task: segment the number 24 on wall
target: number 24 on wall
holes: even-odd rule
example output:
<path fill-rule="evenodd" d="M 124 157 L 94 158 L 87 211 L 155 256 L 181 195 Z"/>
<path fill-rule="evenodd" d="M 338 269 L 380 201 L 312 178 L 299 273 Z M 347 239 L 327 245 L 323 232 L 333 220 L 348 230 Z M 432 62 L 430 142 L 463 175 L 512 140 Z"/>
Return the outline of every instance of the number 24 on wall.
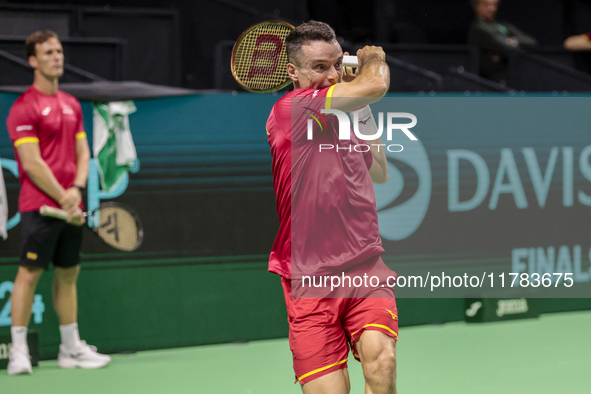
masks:
<path fill-rule="evenodd" d="M 0 311 L 0 327 L 5 326 L 11 326 L 11 319 L 10 315 L 11 307 L 11 299 L 6 295 L 11 293 L 13 289 L 13 282 L 7 281 L 0 283 L 0 299 L 8 299 Z M 42 295 L 36 294 L 34 297 L 34 301 L 32 309 L 34 322 L 38 324 L 42 323 L 43 313 L 45 310 L 45 306 L 42 300 Z"/>

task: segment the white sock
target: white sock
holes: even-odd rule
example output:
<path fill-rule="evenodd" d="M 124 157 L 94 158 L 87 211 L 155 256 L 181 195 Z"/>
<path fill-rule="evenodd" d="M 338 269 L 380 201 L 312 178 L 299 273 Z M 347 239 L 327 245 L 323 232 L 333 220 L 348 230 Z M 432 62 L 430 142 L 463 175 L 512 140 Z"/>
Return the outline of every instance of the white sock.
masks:
<path fill-rule="evenodd" d="M 27 339 L 27 333 L 28 331 L 27 327 L 21 326 L 12 326 L 11 329 L 12 344 L 16 347 L 27 348 L 28 350 Z"/>
<path fill-rule="evenodd" d="M 77 322 L 66 325 L 61 325 L 59 326 L 61 337 L 62 343 L 66 349 L 75 349 L 80 342 L 78 327 Z"/>

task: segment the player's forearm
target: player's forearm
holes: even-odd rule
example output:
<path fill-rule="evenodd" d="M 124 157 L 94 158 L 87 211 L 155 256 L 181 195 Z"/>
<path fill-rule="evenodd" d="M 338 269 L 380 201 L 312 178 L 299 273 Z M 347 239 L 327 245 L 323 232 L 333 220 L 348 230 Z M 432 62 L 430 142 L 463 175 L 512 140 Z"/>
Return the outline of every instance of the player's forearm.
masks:
<path fill-rule="evenodd" d="M 357 51 L 357 55 L 360 65 L 357 76 L 353 81 L 345 83 L 339 83 L 335 85 L 332 91 L 332 108 L 347 112 L 381 100 L 388 90 L 390 79 L 389 67 L 385 61 L 385 54 L 380 47 L 367 46 Z"/>
<path fill-rule="evenodd" d="M 380 137 L 381 132 L 378 128 L 369 105 L 353 110 L 350 115 L 352 119 L 355 133 L 370 147 L 370 153 L 373 159 L 369 171 L 370 176 L 373 182 L 378 184 L 382 184 L 387 182 L 389 178 L 387 162 L 385 151 L 385 147 Z"/>
<path fill-rule="evenodd" d="M 88 176 L 90 155 L 89 151 L 85 151 L 81 152 L 77 155 L 77 170 L 74 182 L 73 184 L 77 186 L 83 186 L 83 187 L 87 184 L 87 180 Z"/>
<path fill-rule="evenodd" d="M 360 74 L 351 82 L 336 84 L 333 90 L 332 108 L 338 109 L 344 112 L 349 112 L 353 110 L 378 101 L 388 92 L 390 78 L 389 69 L 386 63 L 377 56 L 372 56 L 372 59 L 364 62 L 360 69 Z"/>
<path fill-rule="evenodd" d="M 30 160 L 23 166 L 28 176 L 37 187 L 44 193 L 53 199 L 54 201 L 58 202 L 65 196 L 65 190 L 56 179 L 53 173 L 45 161 L 40 158 L 36 160 Z"/>
<path fill-rule="evenodd" d="M 388 90 L 390 83 L 390 73 L 388 65 L 379 55 L 376 54 L 364 59 L 364 63 L 360 67 L 359 74 L 357 78 L 351 83 L 355 83 L 373 88 L 373 92 L 368 92 L 368 95 L 372 97 L 383 97 Z"/>
<path fill-rule="evenodd" d="M 386 155 L 385 152 L 385 147 L 381 139 L 382 138 L 378 138 L 374 140 L 369 140 L 365 142 L 370 146 L 370 153 L 372 154 L 373 160 L 372 166 L 370 167 L 369 171 L 372 182 L 378 184 L 382 184 L 386 183 L 389 179 L 389 175 Z"/>

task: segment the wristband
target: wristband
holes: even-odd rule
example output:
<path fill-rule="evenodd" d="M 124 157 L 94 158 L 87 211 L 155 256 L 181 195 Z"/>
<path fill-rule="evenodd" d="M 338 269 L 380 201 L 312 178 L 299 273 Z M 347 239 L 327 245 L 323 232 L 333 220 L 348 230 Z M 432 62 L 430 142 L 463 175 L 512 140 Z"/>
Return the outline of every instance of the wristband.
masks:
<path fill-rule="evenodd" d="M 83 186 L 75 185 L 71 186 L 77 188 L 80 192 L 81 194 L 87 189 Z"/>
<path fill-rule="evenodd" d="M 374 140 L 380 137 L 383 129 L 383 125 L 378 129 L 369 104 L 365 106 L 351 112 L 353 123 L 353 127 L 354 131 L 358 138 L 369 140 Z"/>

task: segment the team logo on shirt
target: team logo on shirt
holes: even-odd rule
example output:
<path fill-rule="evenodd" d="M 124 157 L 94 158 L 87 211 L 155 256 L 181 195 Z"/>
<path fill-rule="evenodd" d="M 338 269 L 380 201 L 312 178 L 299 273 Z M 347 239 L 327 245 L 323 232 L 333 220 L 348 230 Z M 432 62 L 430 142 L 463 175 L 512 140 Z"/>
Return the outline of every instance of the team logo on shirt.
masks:
<path fill-rule="evenodd" d="M 68 105 L 64 105 L 62 108 L 62 113 L 65 114 L 70 115 L 74 115 L 74 112 L 72 108 Z"/>
<path fill-rule="evenodd" d="M 397 318 L 398 316 L 394 313 L 391 311 L 387 309 L 385 310 L 388 311 L 391 315 L 393 319 L 393 320 L 397 320 Z"/>
<path fill-rule="evenodd" d="M 43 109 L 41 113 L 44 116 L 50 115 L 49 114 L 51 110 L 51 107 L 47 107 Z"/>

